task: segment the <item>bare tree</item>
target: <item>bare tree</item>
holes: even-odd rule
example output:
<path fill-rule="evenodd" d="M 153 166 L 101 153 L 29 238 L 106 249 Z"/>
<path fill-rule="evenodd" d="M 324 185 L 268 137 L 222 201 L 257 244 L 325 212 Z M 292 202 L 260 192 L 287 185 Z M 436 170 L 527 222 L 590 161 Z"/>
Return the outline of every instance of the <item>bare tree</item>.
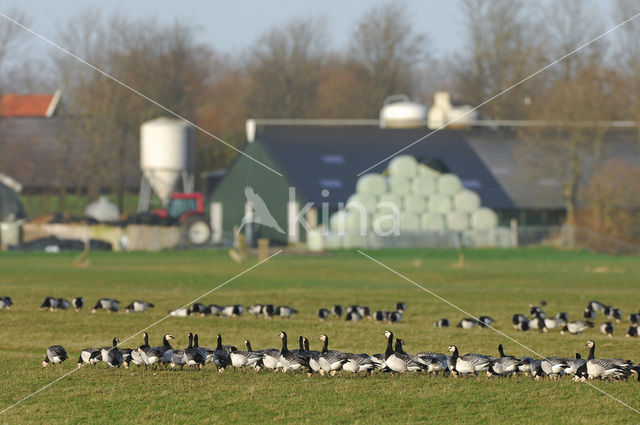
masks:
<path fill-rule="evenodd" d="M 325 26 L 322 19 L 308 19 L 304 20 L 293 20 L 281 28 L 273 28 L 261 37 L 251 50 L 247 65 L 247 71 L 250 83 L 250 91 L 247 100 L 247 108 L 250 114 L 254 116 L 277 118 L 298 118 L 307 116 L 316 99 L 319 69 L 322 65 L 325 52 L 326 37 Z"/>
<path fill-rule="evenodd" d="M 413 31 L 406 8 L 396 2 L 390 2 L 376 6 L 364 15 L 359 21 L 352 35 L 349 53 L 353 60 L 356 76 L 367 83 L 369 95 L 366 97 L 369 105 L 369 116 L 376 116 L 385 97 L 395 94 L 403 93 L 411 95 L 415 92 L 415 67 L 426 59 L 425 47 L 428 42 L 426 34 L 418 34 Z"/>

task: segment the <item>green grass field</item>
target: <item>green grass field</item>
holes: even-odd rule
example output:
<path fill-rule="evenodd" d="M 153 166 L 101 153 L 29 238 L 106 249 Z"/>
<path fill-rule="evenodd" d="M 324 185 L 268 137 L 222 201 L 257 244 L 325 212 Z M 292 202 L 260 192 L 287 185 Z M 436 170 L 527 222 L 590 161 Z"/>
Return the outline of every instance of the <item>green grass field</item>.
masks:
<path fill-rule="evenodd" d="M 535 382 L 526 377 L 507 379 L 485 378 L 457 379 L 416 375 L 392 376 L 378 372 L 369 377 L 340 374 L 333 378 L 254 371 L 217 373 L 211 366 L 202 371 L 145 371 L 139 368 L 108 370 L 103 365 L 84 367 L 0 416 L 0 423 L 58 423 L 131 422 L 182 423 L 189 421 L 269 423 L 281 420 L 316 423 L 531 423 L 588 423 L 625 424 L 640 422 L 638 414 L 585 384 L 568 380 Z M 80 348 L 107 345 L 116 336 L 123 340 L 165 316 L 168 311 L 182 305 L 235 276 L 257 261 L 238 266 L 222 251 L 148 253 L 90 253 L 88 268 L 75 268 L 72 264 L 76 254 L 0 253 L 0 296 L 11 295 L 16 305 L 0 312 L 0 411 L 75 368 Z M 497 355 L 497 344 L 503 343 L 508 354 L 522 356 L 532 354 L 490 329 L 433 329 L 432 322 L 445 316 L 455 323 L 465 315 L 354 251 L 345 251 L 316 256 L 295 256 L 284 252 L 206 297 L 202 302 L 222 304 L 259 302 L 290 305 L 301 312 L 292 318 L 267 321 L 248 315 L 233 319 L 210 317 L 169 318 L 149 330 L 152 345 L 159 345 L 163 333 L 175 335 L 174 347 L 185 347 L 187 331 L 199 332 L 202 346 L 214 346 L 216 333 L 222 333 L 224 343 L 242 346 L 243 339 L 251 339 L 254 348 L 279 347 L 278 331 L 285 330 L 294 342 L 300 334 L 310 337 L 312 349 L 320 349 L 319 334 L 330 335 L 330 348 L 371 354 L 384 351 L 386 340 L 382 334 L 390 325 L 366 320 L 356 323 L 317 320 L 316 309 L 336 304 L 362 303 L 375 309 L 391 309 L 398 300 L 409 304 L 403 321 L 392 326 L 393 333 L 405 340 L 407 352 L 430 350 L 443 352 L 453 343 L 462 351 Z M 528 304 L 546 300 L 548 314 L 565 311 L 575 320 L 589 300 L 596 299 L 622 308 L 625 316 L 639 309 L 640 262 L 637 258 L 545 249 L 464 251 L 464 268 L 454 268 L 460 252 L 444 250 L 400 250 L 367 252 L 372 256 L 474 315 L 488 314 L 497 320 L 495 327 L 541 354 L 571 356 L 577 351 L 586 356 L 585 341 L 593 338 L 597 343 L 596 356 L 628 358 L 640 362 L 640 340 L 623 337 L 628 322 L 618 323 L 612 340 L 597 331 L 603 316 L 596 318 L 596 327 L 579 336 L 515 332 L 509 319 L 514 312 L 528 313 Z M 135 298 L 151 301 L 157 306 L 149 312 L 134 314 L 89 313 L 99 297 L 114 297 L 125 305 Z M 627 382 L 594 382 L 600 389 L 639 409 L 640 383 L 634 379 Z M 45 312 L 37 310 L 44 296 L 71 298 L 82 294 L 89 305 L 82 311 Z M 63 344 L 71 358 L 60 366 L 40 368 L 47 346 Z M 133 348 L 141 343 L 140 335 L 122 345 Z"/>

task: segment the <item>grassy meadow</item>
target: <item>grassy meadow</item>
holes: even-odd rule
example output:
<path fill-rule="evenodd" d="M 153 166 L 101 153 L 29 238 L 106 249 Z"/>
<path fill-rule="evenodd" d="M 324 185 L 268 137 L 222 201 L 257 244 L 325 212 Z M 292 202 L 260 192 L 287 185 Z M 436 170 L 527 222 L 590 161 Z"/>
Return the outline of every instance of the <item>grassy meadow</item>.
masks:
<path fill-rule="evenodd" d="M 104 364 L 81 368 L 0 416 L 0 423 L 131 423 L 135 422 L 180 423 L 196 421 L 207 423 L 271 423 L 277 421 L 321 423 L 569 423 L 627 424 L 640 422 L 640 415 L 585 384 L 568 380 L 535 382 L 526 377 L 453 379 L 418 375 L 392 376 L 378 372 L 369 377 L 340 374 L 332 378 L 281 373 L 228 370 L 221 375 L 210 365 L 203 371 L 147 371 L 137 367 L 108 370 Z M 257 263 L 234 264 L 223 250 L 146 253 L 91 253 L 84 268 L 73 266 L 77 253 L 0 253 L 0 296 L 12 296 L 15 306 L 0 312 L 0 411 L 75 368 L 79 352 L 84 347 L 109 345 L 113 337 L 120 337 L 123 347 L 136 347 L 143 341 L 140 335 L 124 343 L 125 339 L 166 316 L 168 311 L 185 304 Z M 293 318 L 267 321 L 247 314 L 238 318 L 198 317 L 170 317 L 148 330 L 151 345 L 160 345 L 163 333 L 174 334 L 173 347 L 185 348 L 188 331 L 199 333 L 201 346 L 214 346 L 216 334 L 221 333 L 224 343 L 243 347 L 243 339 L 250 339 L 254 348 L 279 347 L 278 332 L 286 330 L 293 349 L 300 334 L 310 337 L 311 349 L 320 349 L 319 334 L 329 334 L 331 349 L 374 354 L 384 351 L 386 340 L 382 333 L 388 328 L 405 340 L 408 353 L 427 350 L 443 352 L 453 343 L 462 351 L 497 355 L 497 344 L 504 343 L 506 353 L 521 356 L 532 353 L 490 329 L 455 329 L 463 314 L 354 251 L 338 251 L 315 256 L 295 255 L 285 252 L 232 281 L 202 300 L 204 304 L 261 303 L 285 304 L 300 310 Z M 577 351 L 587 356 L 586 341 L 593 338 L 597 344 L 596 356 L 640 360 L 640 339 L 624 338 L 628 314 L 639 309 L 640 260 L 633 257 L 615 257 L 584 252 L 543 249 L 462 251 L 465 262 L 459 263 L 459 250 L 404 250 L 370 251 L 366 253 L 476 316 L 489 315 L 496 319 L 496 328 L 543 355 L 571 356 Z M 512 313 L 528 314 L 528 304 L 546 300 L 546 313 L 568 312 L 571 319 L 579 319 L 585 304 L 593 299 L 622 308 L 626 321 L 617 325 L 612 339 L 597 330 L 604 319 L 600 313 L 594 327 L 581 336 L 514 331 L 510 321 Z M 335 304 L 367 304 L 372 310 L 393 308 L 397 300 L 406 302 L 409 309 L 401 322 L 393 325 L 366 320 L 354 324 L 332 319 L 322 322 L 316 316 L 317 309 Z M 100 296 L 121 300 L 121 310 L 133 299 L 148 300 L 156 305 L 150 312 L 132 314 L 89 313 Z M 634 380 L 627 382 L 593 382 L 597 387 L 639 410 L 640 383 Z M 65 297 L 84 296 L 87 304 L 81 312 L 67 311 L 47 312 L 37 309 L 45 296 Z M 47 346 L 63 345 L 71 357 L 60 366 L 40 368 Z M 436 330 L 432 323 L 445 316 L 455 326 Z"/>

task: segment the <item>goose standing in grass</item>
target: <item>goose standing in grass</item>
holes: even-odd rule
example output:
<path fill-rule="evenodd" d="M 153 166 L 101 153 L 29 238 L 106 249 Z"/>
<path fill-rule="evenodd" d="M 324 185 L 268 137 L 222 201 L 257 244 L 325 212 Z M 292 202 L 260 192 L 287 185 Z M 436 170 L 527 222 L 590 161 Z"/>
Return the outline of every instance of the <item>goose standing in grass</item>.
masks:
<path fill-rule="evenodd" d="M 64 310 L 68 310 L 71 306 L 71 302 L 63 298 L 58 298 L 57 301 L 57 308 Z"/>
<path fill-rule="evenodd" d="M 219 368 L 219 372 L 222 372 L 228 366 L 229 362 L 229 352 L 225 348 L 222 343 L 222 338 L 219 333 L 217 336 L 217 344 L 216 348 L 213 353 L 213 357 L 212 359 L 214 364 Z"/>
<path fill-rule="evenodd" d="M 272 319 L 275 314 L 275 308 L 273 304 L 268 304 L 264 306 L 262 310 L 262 313 L 265 319 Z"/>
<path fill-rule="evenodd" d="M 587 308 L 589 308 L 595 311 L 597 311 L 604 310 L 605 306 L 604 304 L 598 301 L 591 301 L 587 304 Z"/>
<path fill-rule="evenodd" d="M 622 313 L 621 309 L 612 307 L 610 306 L 606 306 L 603 311 L 605 316 L 610 319 L 615 319 L 615 321 L 619 323 L 622 319 Z"/>
<path fill-rule="evenodd" d="M 184 360 L 187 366 L 195 367 L 199 369 L 203 368 L 206 361 L 206 352 L 202 353 L 204 352 L 198 347 L 197 340 L 194 347 L 192 344 L 194 337 L 192 333 L 189 333 L 189 345 L 184 351 Z"/>
<path fill-rule="evenodd" d="M 223 308 L 221 312 L 221 315 L 227 317 L 238 317 L 242 315 L 244 311 L 244 307 L 243 306 L 239 304 L 234 304 L 236 305 L 230 305 Z"/>
<path fill-rule="evenodd" d="M 565 326 L 567 322 L 568 321 L 561 319 L 563 318 L 550 318 L 548 317 L 544 319 L 544 327 L 547 329 L 552 329 L 561 328 Z"/>
<path fill-rule="evenodd" d="M 567 362 L 569 359 L 558 357 L 549 357 L 541 360 L 541 368 L 544 373 L 552 379 L 557 379 L 565 373 L 565 369 L 569 369 Z"/>
<path fill-rule="evenodd" d="M 398 311 L 402 313 L 405 313 L 407 309 L 406 303 L 402 302 L 397 302 L 396 305 L 396 311 Z"/>
<path fill-rule="evenodd" d="M 283 372 L 294 371 L 298 370 L 308 365 L 308 363 L 304 357 L 289 350 L 287 344 L 287 333 L 283 331 L 279 334 L 282 341 L 282 348 L 280 352 L 280 356 L 279 360 L 282 365 Z"/>
<path fill-rule="evenodd" d="M 389 325 L 390 324 L 391 324 L 399 322 L 403 318 L 403 314 L 402 313 L 398 311 L 396 311 L 389 313 L 388 318 Z"/>
<path fill-rule="evenodd" d="M 535 316 L 530 319 L 528 323 L 530 329 L 538 330 L 540 332 L 548 332 L 548 330 L 545 323 L 546 319 L 538 316 Z"/>
<path fill-rule="evenodd" d="M 287 306 L 277 306 L 275 314 L 276 314 L 283 318 L 289 318 L 294 314 L 298 313 L 298 311 L 291 307 Z"/>
<path fill-rule="evenodd" d="M 62 346 L 58 345 L 54 345 L 49 347 L 46 351 L 46 356 L 42 363 L 42 368 L 46 367 L 50 362 L 54 365 L 59 364 L 65 361 L 68 357 L 66 350 Z"/>
<path fill-rule="evenodd" d="M 329 337 L 325 334 L 320 335 L 320 340 L 323 341 L 322 353 L 318 361 L 319 364 L 322 370 L 321 374 L 328 373 L 333 376 L 337 371 L 341 369 L 346 360 L 343 352 L 328 349 Z"/>
<path fill-rule="evenodd" d="M 640 313 L 633 313 L 629 315 L 629 320 L 631 323 L 636 325 L 640 323 Z"/>
<path fill-rule="evenodd" d="M 171 335 L 166 333 L 163 337 L 163 346 L 139 348 L 138 351 L 145 365 L 150 366 L 155 370 L 158 363 L 170 363 L 173 350 L 169 342 L 171 340 L 175 338 Z"/>
<path fill-rule="evenodd" d="M 95 365 L 97 361 L 101 361 L 101 354 L 102 348 L 90 347 L 82 350 L 80 353 L 77 363 L 78 368 L 82 367 L 83 364 L 90 364 Z"/>
<path fill-rule="evenodd" d="M 72 299 L 72 304 L 74 308 L 74 309 L 77 313 L 81 308 L 83 308 L 85 304 L 84 298 L 82 297 L 76 297 Z"/>
<path fill-rule="evenodd" d="M 325 320 L 330 316 L 330 312 L 328 309 L 324 308 L 320 308 L 317 312 L 317 315 L 320 320 Z"/>
<path fill-rule="evenodd" d="M 458 323 L 457 328 L 470 329 L 478 325 L 478 321 L 476 319 L 472 318 L 464 318 Z"/>
<path fill-rule="evenodd" d="M 223 307 L 219 305 L 215 304 L 211 304 L 207 306 L 204 309 L 203 313 L 199 313 L 202 315 L 207 316 L 211 315 L 215 316 L 219 316 L 221 313 L 223 309 Z"/>
<path fill-rule="evenodd" d="M 183 307 L 170 311 L 169 310 L 169 315 L 173 317 L 186 317 L 190 315 L 191 313 L 189 309 Z"/>
<path fill-rule="evenodd" d="M 192 314 L 204 314 L 207 307 L 203 304 L 198 302 L 194 302 L 189 308 L 189 312 Z"/>
<path fill-rule="evenodd" d="M 363 318 L 367 318 L 370 317 L 370 310 L 368 306 L 357 306 L 356 308 L 356 312 Z"/>
<path fill-rule="evenodd" d="M 247 351 L 241 351 L 235 350 L 230 353 L 230 359 L 232 367 L 236 368 L 241 367 L 249 367 L 258 368 L 262 360 L 262 354 L 258 353 L 251 350 L 251 346 L 249 340 L 244 340 L 246 348 L 247 346 Z"/>
<path fill-rule="evenodd" d="M 373 316 L 372 316 L 375 321 L 386 321 L 390 312 L 377 310 L 379 311 L 374 312 Z"/>
<path fill-rule="evenodd" d="M 346 321 L 350 321 L 357 322 L 361 320 L 363 318 L 362 317 L 357 311 L 353 310 L 346 313 L 345 318 Z"/>
<path fill-rule="evenodd" d="M 595 319 L 596 314 L 596 310 L 590 305 L 592 304 L 588 304 L 586 308 L 583 311 L 583 318 L 588 320 L 592 320 Z"/>
<path fill-rule="evenodd" d="M 102 348 L 101 353 L 102 360 L 110 367 L 119 367 L 123 364 L 124 360 L 123 354 L 121 350 L 117 346 L 119 342 L 119 338 L 114 338 L 112 342 L 112 347 Z"/>
<path fill-rule="evenodd" d="M 338 317 L 339 318 L 341 318 L 343 313 L 343 307 L 340 305 L 334 305 L 331 310 L 332 314 Z"/>
<path fill-rule="evenodd" d="M 11 305 L 13 305 L 13 302 L 11 297 L 7 296 L 2 296 L 4 297 L 0 297 L 0 310 L 5 309 L 10 309 Z"/>
<path fill-rule="evenodd" d="M 488 327 L 492 325 L 495 321 L 494 319 L 488 316 L 480 316 L 478 319 L 478 325 L 480 325 L 482 327 Z"/>
<path fill-rule="evenodd" d="M 544 319 L 546 317 L 546 313 L 543 311 L 541 307 L 533 305 L 530 305 L 530 313 L 533 317 L 534 316 L 540 317 Z"/>
<path fill-rule="evenodd" d="M 572 375 L 577 376 L 579 372 L 586 364 L 586 360 L 581 357 L 580 353 L 576 353 L 575 352 L 574 359 L 567 360 L 567 364 L 569 368 L 565 369 L 565 372 Z"/>
<path fill-rule="evenodd" d="M 619 359 L 595 359 L 595 341 L 589 340 L 585 345 L 591 349 L 586 363 L 587 374 L 589 379 L 593 379 L 598 378 L 602 379 L 613 378 L 627 378 L 632 372 L 633 363 Z"/>
<path fill-rule="evenodd" d="M 519 370 L 520 362 L 515 356 L 509 356 L 505 355 L 504 350 L 502 344 L 499 343 L 498 350 L 500 357 L 494 360 L 490 366 L 487 372 L 487 376 L 490 377 L 494 375 L 497 376 L 511 376 Z"/>
<path fill-rule="evenodd" d="M 205 348 L 199 346 L 199 339 L 198 334 L 195 334 L 194 337 L 193 347 L 198 351 L 200 352 L 204 360 L 202 364 L 202 365 L 206 364 L 207 356 L 208 354 Z"/>
<path fill-rule="evenodd" d="M 570 321 L 562 328 L 561 333 L 563 335 L 567 332 L 574 335 L 578 335 L 583 333 L 587 329 L 593 327 L 593 322 L 589 321 Z"/>
<path fill-rule="evenodd" d="M 125 313 L 143 312 L 149 309 L 149 308 L 153 308 L 155 306 L 153 304 L 145 301 L 138 300 L 134 300 L 133 302 L 128 305 L 125 309 Z"/>
<path fill-rule="evenodd" d="M 448 319 L 446 318 L 441 318 L 434 323 L 434 327 L 441 327 L 441 328 L 450 326 L 450 323 Z"/>
<path fill-rule="evenodd" d="M 614 326 L 612 322 L 605 322 L 600 325 L 600 332 L 607 335 L 610 339 L 612 337 L 614 330 Z"/>
<path fill-rule="evenodd" d="M 374 364 L 370 357 L 363 353 L 361 354 L 345 353 L 346 362 L 343 365 L 342 369 L 348 372 L 357 373 L 368 372 L 374 368 Z"/>
<path fill-rule="evenodd" d="M 136 364 L 136 365 L 140 366 L 145 364 L 142 358 L 138 349 L 132 349 L 130 353 L 130 357 L 125 359 L 126 366 L 128 367 L 130 363 Z M 149 347 L 148 340 L 148 334 L 145 332 L 143 332 L 143 344 L 137 348 L 143 349 Z"/>
<path fill-rule="evenodd" d="M 247 308 L 248 313 L 253 314 L 257 320 L 258 316 L 262 313 L 262 310 L 264 306 L 263 304 L 253 304 Z"/>
<path fill-rule="evenodd" d="M 636 326 L 630 326 L 627 330 L 625 334 L 625 337 L 637 337 L 638 335 L 638 327 Z"/>
<path fill-rule="evenodd" d="M 54 311 L 57 309 L 58 305 L 58 299 L 53 297 L 47 296 L 43 301 L 40 307 L 42 309 L 47 310 Z"/>
<path fill-rule="evenodd" d="M 111 313 L 119 311 L 119 301 L 114 299 L 108 298 L 100 298 L 97 302 L 91 312 L 94 313 L 99 309 L 103 309 Z"/>
<path fill-rule="evenodd" d="M 460 356 L 457 346 L 451 345 L 447 350 L 452 353 L 451 362 L 452 371 L 457 375 L 466 375 L 473 374 L 475 375 L 479 372 L 487 371 L 492 361 L 486 356 L 474 353 L 470 353 Z"/>

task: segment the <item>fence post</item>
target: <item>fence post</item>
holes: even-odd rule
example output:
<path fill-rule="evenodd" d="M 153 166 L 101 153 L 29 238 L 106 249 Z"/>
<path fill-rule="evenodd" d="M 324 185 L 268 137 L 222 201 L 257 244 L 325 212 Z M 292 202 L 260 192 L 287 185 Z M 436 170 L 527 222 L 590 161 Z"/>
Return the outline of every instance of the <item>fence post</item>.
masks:
<path fill-rule="evenodd" d="M 511 240 L 511 246 L 513 247 L 517 247 L 518 245 L 518 226 L 517 221 L 514 217 L 510 220 Z"/>

